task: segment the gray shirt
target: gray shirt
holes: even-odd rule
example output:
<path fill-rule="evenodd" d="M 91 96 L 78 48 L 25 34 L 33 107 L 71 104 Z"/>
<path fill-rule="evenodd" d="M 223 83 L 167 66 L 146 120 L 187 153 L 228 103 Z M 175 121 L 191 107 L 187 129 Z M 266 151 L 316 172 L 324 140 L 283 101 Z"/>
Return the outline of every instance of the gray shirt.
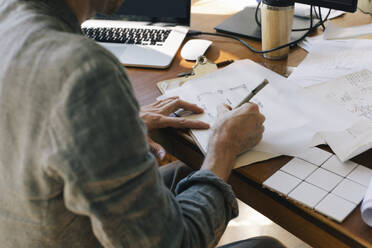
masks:
<path fill-rule="evenodd" d="M 156 161 L 149 151 L 145 127 L 138 114 L 139 107 L 127 76 L 121 65 L 108 51 L 81 35 L 79 23 L 73 13 L 61 0 L 2 0 L 0 4 L 0 214 L 0 247 L 161 247 L 213 247 L 223 232 L 228 221 L 237 215 L 237 205 L 230 187 L 208 171 L 198 171 L 178 183 L 175 195 L 166 188 L 158 171 Z"/>

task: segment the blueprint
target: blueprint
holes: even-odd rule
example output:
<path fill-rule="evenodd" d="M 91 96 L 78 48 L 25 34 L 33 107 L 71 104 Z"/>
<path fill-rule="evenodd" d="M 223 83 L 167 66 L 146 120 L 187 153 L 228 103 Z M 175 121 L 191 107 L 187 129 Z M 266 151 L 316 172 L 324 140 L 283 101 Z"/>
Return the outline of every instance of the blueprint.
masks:
<path fill-rule="evenodd" d="M 372 121 L 372 72 L 368 70 L 360 70 L 362 71 L 355 72 L 320 85 L 313 86 L 308 88 L 308 91 L 315 95 L 320 96 L 338 105 L 342 106 L 350 112 L 359 116 L 362 116 Z"/>
<path fill-rule="evenodd" d="M 330 105 L 334 104 L 339 106 L 360 120 L 356 122 L 353 125 L 342 131 L 322 132 L 320 134 L 332 149 L 342 161 L 345 161 L 371 148 L 372 148 L 372 72 L 368 70 L 361 70 L 361 71 L 349 74 L 322 84 L 313 86 L 306 89 L 309 92 L 315 96 L 322 98 L 326 104 Z"/>

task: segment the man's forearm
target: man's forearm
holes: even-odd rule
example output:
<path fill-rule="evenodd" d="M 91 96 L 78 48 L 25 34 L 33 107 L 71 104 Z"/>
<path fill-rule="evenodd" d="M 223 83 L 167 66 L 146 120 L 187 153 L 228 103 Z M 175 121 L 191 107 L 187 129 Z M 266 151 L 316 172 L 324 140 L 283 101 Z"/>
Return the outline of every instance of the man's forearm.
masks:
<path fill-rule="evenodd" d="M 222 146 L 214 145 L 216 146 L 210 146 L 208 152 L 201 168 L 201 170 L 209 170 L 224 181 L 227 181 L 230 175 L 231 171 L 234 166 L 236 162 L 236 157 L 232 151 L 231 152 L 229 148 Z"/>

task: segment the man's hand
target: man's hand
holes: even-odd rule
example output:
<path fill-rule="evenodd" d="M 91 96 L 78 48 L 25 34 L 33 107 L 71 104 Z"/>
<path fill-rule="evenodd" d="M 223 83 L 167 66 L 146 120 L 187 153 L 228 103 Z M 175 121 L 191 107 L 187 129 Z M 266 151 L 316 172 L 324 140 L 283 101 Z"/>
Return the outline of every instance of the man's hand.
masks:
<path fill-rule="evenodd" d="M 202 113 L 203 109 L 194 104 L 180 100 L 179 97 L 171 97 L 156 102 L 152 104 L 141 107 L 140 116 L 146 125 L 149 132 L 161 128 L 171 127 L 176 128 L 186 128 L 205 129 L 209 129 L 209 124 L 200 121 L 194 120 L 190 120 L 185 118 L 179 117 L 170 117 L 169 115 L 174 112 L 181 108 L 186 111 L 190 111 L 196 113 Z M 151 152 L 161 161 L 163 160 L 166 154 L 165 149 L 159 144 L 154 141 L 149 137 L 148 138 Z"/>
<path fill-rule="evenodd" d="M 260 142 L 264 129 L 263 123 L 265 118 L 259 111 L 257 104 L 248 103 L 233 111 L 228 111 L 228 107 L 220 106 L 218 110 L 219 116 L 214 128 L 212 137 L 209 145 L 214 146 L 219 145 L 226 146 L 226 148 L 236 156 L 250 149 Z"/>
<path fill-rule="evenodd" d="M 208 148 L 208 153 L 201 169 L 209 169 L 222 179 L 227 180 L 236 160 L 236 156 L 254 147 L 262 138 L 264 130 L 263 124 L 265 117 L 260 113 L 257 104 L 247 103 L 237 109 L 230 111 L 226 107 L 218 109 L 220 114 L 213 129 L 213 133 L 210 138 Z"/>
<path fill-rule="evenodd" d="M 185 118 L 179 117 L 170 117 L 169 115 L 177 110 L 181 108 L 186 111 L 190 111 L 196 113 L 203 113 L 203 109 L 194 104 L 179 99 L 179 97 L 171 97 L 156 102 L 152 104 L 141 107 L 140 116 L 145 123 L 149 131 L 161 128 L 171 127 L 176 128 L 186 128 L 205 129 L 209 129 L 209 124 L 201 121 L 195 120 L 190 120 Z"/>

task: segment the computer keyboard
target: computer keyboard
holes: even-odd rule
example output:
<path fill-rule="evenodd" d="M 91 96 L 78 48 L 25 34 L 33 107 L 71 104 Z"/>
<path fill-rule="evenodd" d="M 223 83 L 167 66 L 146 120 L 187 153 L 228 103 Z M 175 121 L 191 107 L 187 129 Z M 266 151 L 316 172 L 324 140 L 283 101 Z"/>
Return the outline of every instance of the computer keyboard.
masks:
<path fill-rule="evenodd" d="M 172 30 L 157 29 L 131 28 L 104 28 L 82 28 L 82 32 L 87 36 L 93 39 L 98 42 L 106 42 L 117 43 L 132 44 L 143 45 L 158 46 L 162 46 Z"/>

